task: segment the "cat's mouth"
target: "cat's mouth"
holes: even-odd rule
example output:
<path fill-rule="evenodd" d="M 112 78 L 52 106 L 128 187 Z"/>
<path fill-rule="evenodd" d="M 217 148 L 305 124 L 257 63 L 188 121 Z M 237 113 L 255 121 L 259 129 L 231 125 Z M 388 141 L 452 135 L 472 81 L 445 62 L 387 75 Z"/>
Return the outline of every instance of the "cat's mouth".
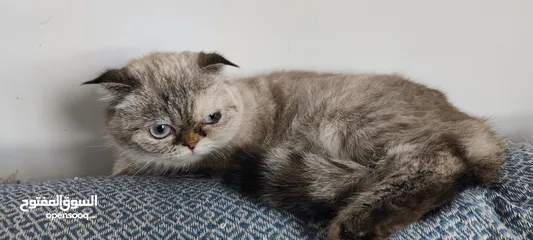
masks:
<path fill-rule="evenodd" d="M 216 149 L 217 149 L 217 145 L 216 147 L 213 143 L 210 143 L 210 141 L 206 141 L 203 139 L 197 143 L 197 144 L 195 148 L 191 149 L 189 147 L 188 151 L 189 149 L 188 155 L 196 157 L 204 156 L 207 155 Z"/>
<path fill-rule="evenodd" d="M 205 153 L 202 148 L 203 147 L 197 147 L 193 149 L 189 149 L 189 155 L 196 156 L 200 156 L 205 154 Z"/>

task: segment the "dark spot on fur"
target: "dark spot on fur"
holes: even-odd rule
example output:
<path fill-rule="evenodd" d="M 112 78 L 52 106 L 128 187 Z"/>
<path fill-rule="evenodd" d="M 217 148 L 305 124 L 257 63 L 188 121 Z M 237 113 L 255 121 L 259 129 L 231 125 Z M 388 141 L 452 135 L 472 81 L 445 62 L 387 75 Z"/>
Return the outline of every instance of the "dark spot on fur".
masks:
<path fill-rule="evenodd" d="M 450 150 L 453 156 L 463 160 L 466 160 L 466 152 L 465 148 L 458 140 L 457 136 L 450 134 L 443 134 L 441 137 L 441 141 L 447 146 L 448 150 Z"/>
<path fill-rule="evenodd" d="M 113 108 L 107 108 L 106 115 L 107 115 L 106 118 L 108 121 L 112 119 L 114 116 L 116 112 L 117 111 Z"/>
<path fill-rule="evenodd" d="M 292 163 L 299 164 L 297 165 L 303 164 L 303 157 L 301 153 L 294 151 L 293 151 L 287 156 L 288 160 Z"/>
<path fill-rule="evenodd" d="M 478 178 L 473 170 L 467 167 L 467 168 L 464 172 L 455 177 L 454 185 L 457 189 L 462 190 L 463 190 L 473 185 L 477 185 L 482 184 L 482 182 L 480 178 Z"/>
<path fill-rule="evenodd" d="M 264 170 L 263 161 L 264 155 L 262 150 L 257 147 L 246 147 L 234 151 L 230 158 L 231 163 L 222 176 L 223 182 L 245 194 L 250 196 L 255 197 L 264 189 L 262 177 L 262 173 Z"/>
<path fill-rule="evenodd" d="M 302 169 L 306 168 L 304 161 L 304 155 L 300 152 L 293 151 L 288 155 L 287 160 L 290 164 L 286 167 L 275 173 L 278 177 L 267 182 L 265 188 L 269 194 L 272 194 L 278 197 L 283 206 L 280 206 L 294 214 L 304 218 L 309 218 L 316 221 L 323 221 L 332 219 L 336 214 L 337 207 L 333 203 L 320 200 L 309 197 L 305 189 L 308 189 L 309 181 L 301 173 Z"/>
<path fill-rule="evenodd" d="M 398 127 L 398 128 L 404 130 L 402 129 L 407 129 L 410 125 L 406 123 L 399 123 L 395 125 Z"/>
<path fill-rule="evenodd" d="M 166 104 L 170 104 L 170 97 L 168 93 L 167 93 L 164 92 L 160 94 L 162 101 Z"/>

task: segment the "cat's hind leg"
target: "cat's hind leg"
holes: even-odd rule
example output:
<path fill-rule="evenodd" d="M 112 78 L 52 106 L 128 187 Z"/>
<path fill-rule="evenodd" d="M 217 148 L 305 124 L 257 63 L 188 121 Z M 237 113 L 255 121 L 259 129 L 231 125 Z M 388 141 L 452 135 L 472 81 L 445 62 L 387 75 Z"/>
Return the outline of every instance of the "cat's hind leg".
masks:
<path fill-rule="evenodd" d="M 384 239 L 418 219 L 428 212 L 451 200 L 468 184 L 470 176 L 467 167 L 461 159 L 449 151 L 424 151 L 411 145 L 399 145 L 389 150 L 385 159 L 379 162 L 372 177 L 367 181 L 371 183 L 365 190 L 357 192 L 346 201 L 346 205 L 339 212 L 330 224 L 328 239 Z"/>

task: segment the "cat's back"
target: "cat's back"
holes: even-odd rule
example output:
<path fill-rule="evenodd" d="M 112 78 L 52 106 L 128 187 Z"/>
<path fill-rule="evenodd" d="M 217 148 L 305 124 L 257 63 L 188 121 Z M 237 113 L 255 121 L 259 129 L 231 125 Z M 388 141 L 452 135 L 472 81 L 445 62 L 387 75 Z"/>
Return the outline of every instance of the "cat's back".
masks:
<path fill-rule="evenodd" d="M 248 83 L 271 93 L 274 98 L 282 99 L 285 104 L 302 104 L 308 107 L 325 105 L 335 108 L 342 106 L 346 108 L 370 105 L 374 108 L 389 108 L 418 111 L 437 110 L 452 110 L 453 108 L 443 93 L 439 91 L 414 82 L 402 76 L 394 74 L 350 74 L 303 71 L 280 71 L 249 79 Z"/>
<path fill-rule="evenodd" d="M 356 159 L 362 163 L 375 160 L 375 154 L 389 147 L 393 148 L 404 143 L 413 143 L 430 146 L 446 144 L 450 142 L 459 142 L 472 152 L 472 159 L 482 159 L 494 155 L 501 156 L 503 143 L 483 120 L 464 113 L 451 104 L 442 92 L 411 81 L 399 75 L 359 74 L 340 74 L 290 71 L 288 72 L 277 72 L 262 76 L 248 79 L 242 82 L 255 91 L 265 112 L 264 119 L 269 119 L 263 125 L 269 139 L 281 140 L 286 139 L 298 140 L 305 139 L 309 143 L 301 146 L 324 146 L 332 156 L 339 156 L 351 159 Z M 338 136 L 341 141 L 330 141 L 332 136 Z M 495 151 L 484 151 L 491 148 Z"/>

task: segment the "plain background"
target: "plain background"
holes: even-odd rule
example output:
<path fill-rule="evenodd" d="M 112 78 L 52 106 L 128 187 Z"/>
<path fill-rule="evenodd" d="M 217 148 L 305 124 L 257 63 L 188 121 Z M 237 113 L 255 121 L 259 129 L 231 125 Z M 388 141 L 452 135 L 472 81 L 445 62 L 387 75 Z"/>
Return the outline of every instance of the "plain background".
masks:
<path fill-rule="evenodd" d="M 285 0 L 209 0 L 199 1 L 159 0 L 143 1 L 121 0 L 108 1 L 46 0 L 0 0 L 0 78 L 2 82 L 0 93 L 0 178 L 18 170 L 20 179 L 54 179 L 78 176 L 108 174 L 113 156 L 109 150 L 104 148 L 102 106 L 94 86 L 81 87 L 80 83 L 95 77 L 106 68 L 123 66 L 129 59 L 153 51 L 218 50 L 242 69 L 228 69 L 227 74 L 246 75 L 284 68 L 341 71 L 397 72 L 444 91 L 453 103 L 469 113 L 490 118 L 496 130 L 511 139 L 520 140 L 533 136 L 533 107 L 531 94 L 533 90 L 533 0 L 461 0 L 443 1 L 409 0 L 398 1 L 360 0 L 341 1 Z"/>

